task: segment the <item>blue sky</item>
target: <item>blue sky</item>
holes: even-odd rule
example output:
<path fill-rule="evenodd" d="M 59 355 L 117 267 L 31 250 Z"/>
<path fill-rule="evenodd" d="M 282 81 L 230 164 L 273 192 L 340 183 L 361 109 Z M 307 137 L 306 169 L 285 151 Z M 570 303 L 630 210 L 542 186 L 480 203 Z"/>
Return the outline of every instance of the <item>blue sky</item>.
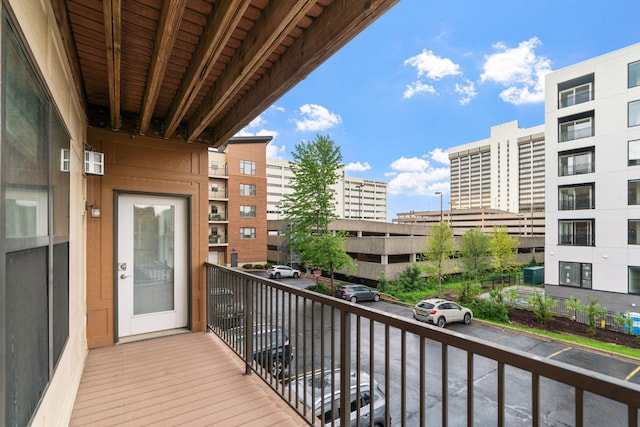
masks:
<path fill-rule="evenodd" d="M 388 220 L 395 218 L 397 213 L 423 209 L 440 210 L 440 197 L 434 192 L 443 191 L 445 210 L 448 205 L 449 185 L 448 147 L 489 138 L 491 126 L 517 119 L 522 129 L 544 124 L 544 74 L 640 42 L 637 2 L 628 0 L 558 1 L 456 1 L 399 0 L 401 1 L 265 111 L 239 134 L 246 135 L 274 135 L 267 151 L 267 157 L 289 160 L 297 142 L 314 140 L 316 134 L 329 135 L 341 149 L 348 176 L 388 181 Z"/>

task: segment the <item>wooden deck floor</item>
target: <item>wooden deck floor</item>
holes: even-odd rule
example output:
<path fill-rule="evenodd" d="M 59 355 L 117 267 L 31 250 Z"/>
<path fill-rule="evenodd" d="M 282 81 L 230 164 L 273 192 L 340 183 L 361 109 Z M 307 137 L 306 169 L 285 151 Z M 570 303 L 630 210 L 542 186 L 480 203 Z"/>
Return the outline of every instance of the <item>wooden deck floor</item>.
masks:
<path fill-rule="evenodd" d="M 182 334 L 90 350 L 72 415 L 71 426 L 266 426 L 307 426 L 306 422 L 256 375 L 244 375 L 244 364 L 215 334 L 195 333 Z"/>

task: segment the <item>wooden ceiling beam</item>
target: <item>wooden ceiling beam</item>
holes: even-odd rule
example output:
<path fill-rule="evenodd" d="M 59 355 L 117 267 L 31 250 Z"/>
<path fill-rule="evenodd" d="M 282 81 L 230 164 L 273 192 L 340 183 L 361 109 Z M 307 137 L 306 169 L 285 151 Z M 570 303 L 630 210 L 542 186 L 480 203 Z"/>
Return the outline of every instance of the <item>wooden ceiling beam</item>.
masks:
<path fill-rule="evenodd" d="M 121 15 L 122 9 L 121 4 L 121 0 L 104 0 L 103 5 L 106 47 L 106 52 L 108 72 L 109 95 L 110 111 L 110 122 L 112 130 L 119 129 L 120 125 L 120 107 L 121 101 L 120 97 L 121 79 L 121 50 L 122 36 L 121 25 L 122 19 Z"/>
<path fill-rule="evenodd" d="M 214 4 L 214 8 L 206 25 L 204 35 L 196 50 L 183 79 L 170 110 L 165 120 L 165 137 L 171 137 L 174 133 L 187 112 L 217 61 L 246 10 L 251 4 L 251 0 L 223 0 Z"/>
<path fill-rule="evenodd" d="M 160 18 L 156 34 L 157 34 L 152 54 L 150 67 L 142 101 L 143 103 L 140 114 L 140 134 L 146 134 L 149 128 L 150 123 L 164 77 L 180 26 L 185 9 L 186 0 L 167 0 L 162 2 L 162 6 Z"/>
<path fill-rule="evenodd" d="M 218 123 L 213 123 L 211 139 L 216 147 L 224 143 L 272 104 L 338 50 L 400 0 L 334 0 L 308 29 L 287 50 Z M 365 72 L 362 70 L 353 70 L 353 72 Z"/>
<path fill-rule="evenodd" d="M 189 121 L 187 140 L 195 140 L 204 130 L 224 109 L 233 99 L 248 81 L 255 78 L 255 74 L 264 63 L 296 26 L 316 4 L 315 0 L 302 1 L 298 0 L 282 0 L 275 2 L 270 2 L 256 23 L 247 35 L 239 50 L 226 67 L 225 72 L 221 75 Z"/>

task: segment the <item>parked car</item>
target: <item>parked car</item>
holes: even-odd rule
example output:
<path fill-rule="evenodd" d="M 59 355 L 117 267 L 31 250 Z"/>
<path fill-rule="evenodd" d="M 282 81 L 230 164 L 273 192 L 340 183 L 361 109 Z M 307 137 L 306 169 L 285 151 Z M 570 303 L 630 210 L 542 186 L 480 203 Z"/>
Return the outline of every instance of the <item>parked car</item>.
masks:
<path fill-rule="evenodd" d="M 300 277 L 300 271 L 291 267 L 284 265 L 273 265 L 269 272 L 269 277 L 279 279 L 279 278 L 290 277 L 296 278 Z"/>
<path fill-rule="evenodd" d="M 473 316 L 471 309 L 463 307 L 456 303 L 451 301 L 434 298 L 421 300 L 413 309 L 413 315 L 414 319 L 434 324 L 440 327 L 444 327 L 447 323 L 456 322 L 463 322 L 469 324 Z"/>
<path fill-rule="evenodd" d="M 293 389 L 299 401 L 320 420 L 321 424 L 331 424 L 335 426 L 340 426 L 340 370 L 328 370 L 323 372 L 316 372 L 302 376 L 296 380 Z M 356 372 L 352 372 L 350 376 L 351 406 L 350 404 L 351 425 L 371 425 L 370 418 L 371 402 L 373 399 L 373 425 L 382 427 L 386 426 L 385 411 L 385 397 L 378 383 L 374 380 L 373 391 L 370 386 L 370 375 L 360 370 L 359 384 L 358 388 L 358 377 Z M 358 407 L 360 417 L 358 418 Z"/>
<path fill-rule="evenodd" d="M 235 296 L 231 289 L 221 288 L 213 288 L 209 296 L 211 311 L 209 319 L 211 326 L 217 326 L 225 330 L 236 327 L 241 325 L 244 317 L 244 312 L 243 305 Z"/>
<path fill-rule="evenodd" d="M 271 375 L 277 378 L 283 378 L 285 372 L 288 368 L 293 357 L 293 353 L 288 336 L 280 329 L 272 330 L 253 330 L 253 359 L 262 367 L 268 370 Z M 244 341 L 244 331 L 242 327 L 235 331 L 236 343 L 243 345 Z"/>
<path fill-rule="evenodd" d="M 370 288 L 364 285 L 343 285 L 336 288 L 335 295 L 338 298 L 348 300 L 354 303 L 360 301 L 379 301 L 380 297 L 380 293 L 376 290 Z"/>

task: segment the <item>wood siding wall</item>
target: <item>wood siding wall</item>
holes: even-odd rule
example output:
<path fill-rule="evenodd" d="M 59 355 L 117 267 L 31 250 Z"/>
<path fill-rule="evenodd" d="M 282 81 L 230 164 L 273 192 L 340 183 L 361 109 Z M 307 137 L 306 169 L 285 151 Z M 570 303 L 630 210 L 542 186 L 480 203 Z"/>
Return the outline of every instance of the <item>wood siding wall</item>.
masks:
<path fill-rule="evenodd" d="M 87 204 L 100 204 L 101 218 L 93 218 L 87 212 L 87 338 L 89 348 L 113 345 L 115 334 L 114 328 L 115 320 L 114 274 L 115 270 L 114 249 L 114 191 L 125 191 L 185 195 L 191 198 L 191 284 L 192 288 L 190 318 L 193 331 L 205 330 L 206 324 L 206 288 L 204 264 L 207 255 L 208 159 L 207 147 L 202 144 L 191 144 L 152 137 L 145 137 L 89 127 L 86 142 L 97 151 L 105 154 L 105 176 L 87 175 Z"/>

